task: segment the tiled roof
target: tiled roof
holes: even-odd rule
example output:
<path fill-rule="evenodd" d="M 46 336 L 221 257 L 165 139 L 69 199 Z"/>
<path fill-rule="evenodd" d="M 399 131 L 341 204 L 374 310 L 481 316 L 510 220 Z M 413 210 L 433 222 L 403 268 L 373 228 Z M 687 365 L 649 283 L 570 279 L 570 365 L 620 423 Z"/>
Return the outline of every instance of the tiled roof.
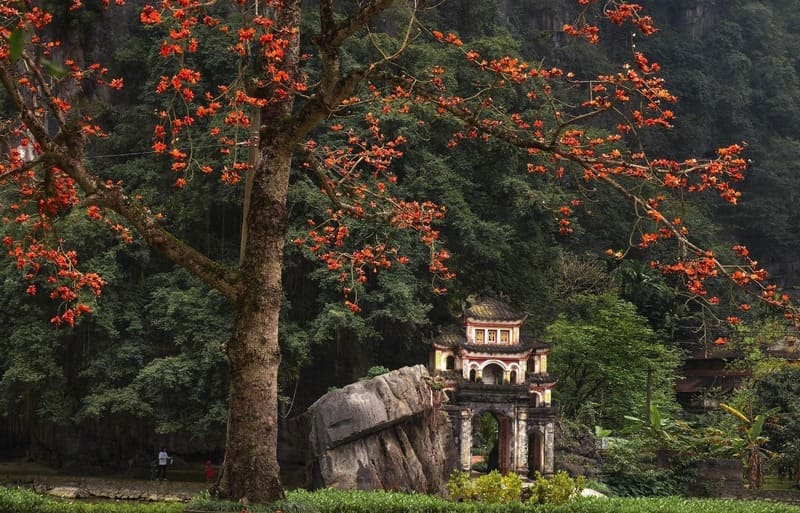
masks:
<path fill-rule="evenodd" d="M 443 347 L 461 347 L 470 351 L 496 353 L 516 353 L 531 349 L 544 349 L 549 347 L 549 345 L 540 341 L 529 333 L 520 333 L 520 344 L 497 344 L 475 343 L 468 343 L 464 334 L 463 329 L 453 326 L 446 328 L 430 341 L 434 344 Z"/>
<path fill-rule="evenodd" d="M 468 301 L 464 309 L 464 313 L 465 317 L 480 321 L 520 321 L 524 319 L 525 315 L 515 311 L 506 303 L 500 300 L 492 298 L 479 298 L 472 301 Z"/>
<path fill-rule="evenodd" d="M 453 330 L 447 330 L 434 337 L 432 341 L 435 345 L 446 347 L 455 347 L 463 345 L 466 341 L 464 333 Z"/>
<path fill-rule="evenodd" d="M 556 383 L 559 379 L 555 376 L 547 373 L 538 373 L 536 374 L 531 374 L 526 377 L 526 381 L 532 383 L 543 385 L 552 384 Z"/>
<path fill-rule="evenodd" d="M 472 352 L 508 354 L 519 353 L 527 351 L 532 348 L 524 342 L 523 343 L 514 345 L 504 344 L 483 344 L 485 343 L 474 344 L 462 343 L 460 347 Z"/>

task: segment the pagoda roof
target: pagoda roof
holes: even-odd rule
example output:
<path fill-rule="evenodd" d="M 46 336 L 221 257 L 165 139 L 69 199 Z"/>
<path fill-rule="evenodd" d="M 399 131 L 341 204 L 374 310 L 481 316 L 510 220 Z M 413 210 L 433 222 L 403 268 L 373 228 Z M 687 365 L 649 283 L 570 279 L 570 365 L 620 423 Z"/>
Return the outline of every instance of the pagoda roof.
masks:
<path fill-rule="evenodd" d="M 468 300 L 464 308 L 464 317 L 479 321 L 523 321 L 526 317 L 526 315 L 513 310 L 508 304 L 501 300 L 492 298 L 480 298 L 472 300 Z"/>
<path fill-rule="evenodd" d="M 549 347 L 545 344 L 531 339 L 526 340 L 522 339 L 519 344 L 470 344 L 465 342 L 458 347 L 474 353 L 488 353 L 511 354 L 525 352 L 533 349 Z"/>
<path fill-rule="evenodd" d="M 443 331 L 432 339 L 432 344 L 444 347 L 457 347 L 466 343 L 466 339 L 462 330 L 456 330 L 451 328 Z"/>

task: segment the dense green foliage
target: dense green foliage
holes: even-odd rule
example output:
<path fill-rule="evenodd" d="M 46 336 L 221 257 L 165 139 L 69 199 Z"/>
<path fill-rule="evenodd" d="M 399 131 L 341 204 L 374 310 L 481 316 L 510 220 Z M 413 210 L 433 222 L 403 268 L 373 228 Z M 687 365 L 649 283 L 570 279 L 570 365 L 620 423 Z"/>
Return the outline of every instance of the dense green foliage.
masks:
<path fill-rule="evenodd" d="M 800 405 L 797 400 L 800 390 L 800 369 L 794 366 L 785 366 L 776 372 L 765 376 L 753 384 L 754 399 L 757 404 L 757 411 L 767 411 L 774 408 L 778 410 L 776 415 L 769 419 L 764 428 L 764 433 L 768 440 L 766 446 L 779 456 L 778 467 L 784 475 L 797 475 L 798 470 L 797 466 L 800 459 Z"/>
<path fill-rule="evenodd" d="M 797 405 L 799 369 L 784 357 L 794 351 L 795 333 L 786 333 L 786 327 L 776 322 L 763 322 L 741 327 L 734 333 L 733 344 L 741 356 L 730 368 L 747 374 L 740 386 L 720 404 L 720 411 L 710 414 L 711 422 L 719 426 L 720 432 L 729 441 L 730 455 L 741 458 L 750 482 L 758 486 L 766 473 L 796 481 L 800 471 L 798 464 L 800 449 L 797 442 L 800 431 L 800 412 Z"/>
<path fill-rule="evenodd" d="M 647 410 L 648 382 L 653 403 L 668 406 L 672 404 L 672 388 L 678 357 L 675 351 L 657 340 L 646 320 L 637 314 L 635 306 L 611 294 L 600 296 L 576 295 L 569 300 L 564 311 L 546 330 L 546 337 L 551 343 L 552 372 L 560 378 L 554 394 L 564 412 L 571 417 L 581 417 L 586 424 L 618 428 L 624 425 L 624 416 Z"/>

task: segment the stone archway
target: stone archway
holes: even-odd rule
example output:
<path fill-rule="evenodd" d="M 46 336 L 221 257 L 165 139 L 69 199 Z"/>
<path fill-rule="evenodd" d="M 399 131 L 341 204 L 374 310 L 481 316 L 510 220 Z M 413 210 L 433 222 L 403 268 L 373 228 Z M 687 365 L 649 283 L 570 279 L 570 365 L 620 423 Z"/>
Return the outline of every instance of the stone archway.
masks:
<path fill-rule="evenodd" d="M 472 470 L 473 458 L 473 437 L 477 437 L 477 418 L 486 413 L 490 413 L 497 423 L 497 452 L 494 467 L 503 472 L 515 472 L 522 475 L 530 475 L 537 470 L 546 476 L 552 475 L 554 470 L 554 423 L 551 415 L 532 417 L 532 413 L 539 413 L 530 409 L 527 402 L 508 402 L 503 404 L 487 401 L 485 394 L 480 401 L 472 401 L 467 404 L 449 406 L 451 418 L 454 422 L 454 434 L 459 447 L 459 467 L 466 472 Z"/>
<path fill-rule="evenodd" d="M 461 468 L 466 471 L 472 469 L 475 442 L 486 443 L 485 436 L 479 433 L 481 417 L 490 416 L 496 427 L 496 431 L 493 435 L 493 449 L 490 454 L 486 455 L 487 471 L 498 470 L 503 473 L 518 471 L 515 463 L 519 458 L 515 456 L 516 447 L 519 442 L 515 427 L 517 420 L 514 414 L 514 410 L 504 411 L 491 407 L 480 407 L 480 409 L 472 411 L 468 410 L 461 410 L 461 430 L 460 437 Z"/>
<path fill-rule="evenodd" d="M 546 476 L 552 475 L 554 471 L 554 426 L 553 422 L 543 422 L 533 427 L 528 433 L 529 446 L 528 457 L 528 468 L 531 475 L 538 472 Z"/>
<path fill-rule="evenodd" d="M 528 466 L 532 476 L 536 472 L 544 474 L 544 434 L 539 430 L 537 429 L 530 432 L 529 437 Z"/>
<path fill-rule="evenodd" d="M 497 456 L 500 438 L 499 429 L 499 423 L 496 415 L 492 412 L 488 411 L 484 411 L 473 416 L 472 421 L 471 465 L 473 470 L 490 472 L 490 471 L 499 469 L 498 460 Z"/>

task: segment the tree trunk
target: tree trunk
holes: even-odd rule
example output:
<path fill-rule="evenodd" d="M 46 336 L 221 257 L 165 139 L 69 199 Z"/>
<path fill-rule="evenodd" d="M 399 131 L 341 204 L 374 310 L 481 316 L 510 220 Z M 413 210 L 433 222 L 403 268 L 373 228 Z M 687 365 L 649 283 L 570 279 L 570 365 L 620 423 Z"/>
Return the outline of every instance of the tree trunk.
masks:
<path fill-rule="evenodd" d="M 277 460 L 278 422 L 277 397 L 280 356 L 278 329 L 282 294 L 281 273 L 286 227 L 286 199 L 291 161 L 291 152 L 287 150 L 288 143 L 277 138 L 262 146 L 262 159 L 254 171 L 253 186 L 247 218 L 248 236 L 241 266 L 242 282 L 234 308 L 234 334 L 226 347 L 231 369 L 226 455 L 220 483 L 221 495 L 235 499 L 247 498 L 249 502 L 269 502 L 283 497 Z"/>
<path fill-rule="evenodd" d="M 278 337 L 282 292 L 281 274 L 287 225 L 286 204 L 295 141 L 287 134 L 285 122 L 291 117 L 294 103 L 293 94 L 288 94 L 282 101 L 269 103 L 254 119 L 260 120 L 259 155 L 250 171 L 246 201 L 248 205 L 244 222 L 239 284 L 233 307 L 233 335 L 227 346 L 230 369 L 229 407 L 226 452 L 219 487 L 222 497 L 260 503 L 271 502 L 284 497 L 277 458 L 278 428 L 278 373 L 281 356 Z M 287 0 L 276 12 L 276 26 L 295 30 L 295 36 L 289 38 L 281 66 L 290 77 L 296 78 L 299 60 L 299 36 L 296 32 L 301 23 L 301 0 Z M 265 97 L 272 97 L 272 91 L 264 90 Z"/>

